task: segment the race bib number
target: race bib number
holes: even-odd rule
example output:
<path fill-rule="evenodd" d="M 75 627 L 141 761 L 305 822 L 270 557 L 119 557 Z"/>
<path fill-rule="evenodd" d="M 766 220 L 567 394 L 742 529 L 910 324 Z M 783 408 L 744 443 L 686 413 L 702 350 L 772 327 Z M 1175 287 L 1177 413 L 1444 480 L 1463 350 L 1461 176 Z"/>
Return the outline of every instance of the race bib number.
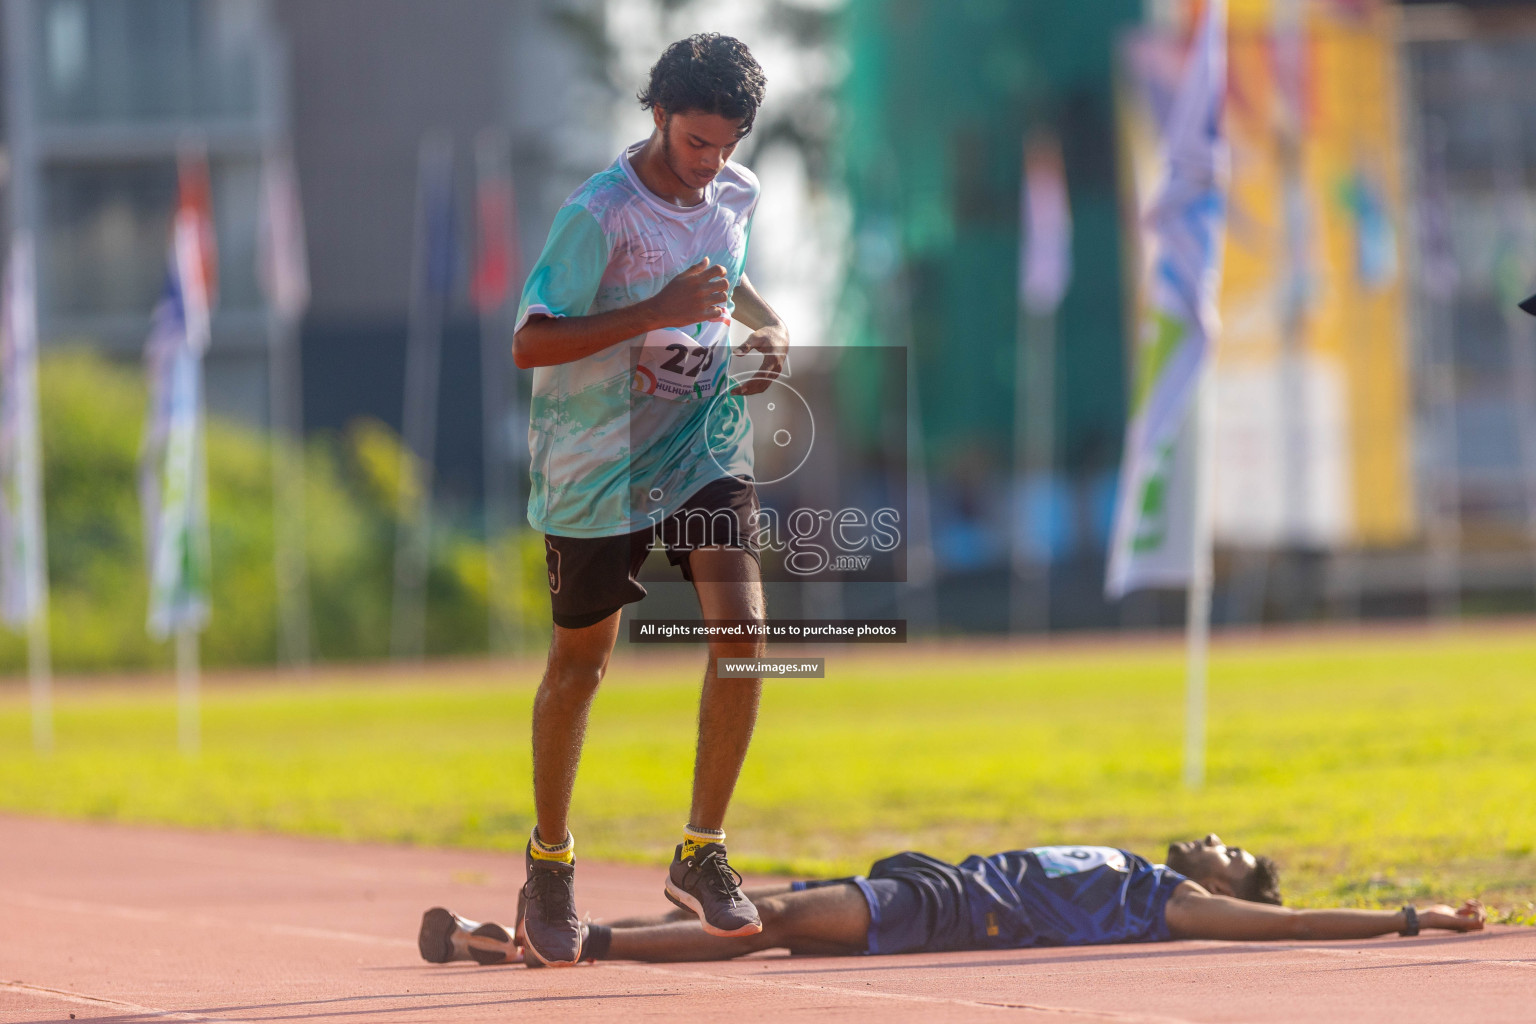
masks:
<path fill-rule="evenodd" d="M 650 331 L 645 336 L 640 355 L 633 372 L 632 390 L 673 400 L 707 399 L 713 396 L 728 354 L 729 322 L 705 322 L 686 328 L 668 328 Z"/>
<path fill-rule="evenodd" d="M 1034 848 L 1028 851 L 1036 857 L 1049 879 L 1079 873 L 1107 865 L 1115 870 L 1125 871 L 1126 861 L 1123 852 L 1115 848 L 1098 847 L 1055 846 Z"/>

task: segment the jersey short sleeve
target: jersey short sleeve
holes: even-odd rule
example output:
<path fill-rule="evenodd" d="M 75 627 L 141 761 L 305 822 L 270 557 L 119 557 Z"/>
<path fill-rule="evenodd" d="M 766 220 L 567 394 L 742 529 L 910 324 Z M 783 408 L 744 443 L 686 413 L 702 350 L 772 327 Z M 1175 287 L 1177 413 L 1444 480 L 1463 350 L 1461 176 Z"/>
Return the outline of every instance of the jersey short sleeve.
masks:
<path fill-rule="evenodd" d="M 588 313 L 601 283 L 610 255 L 609 242 L 599 222 L 585 206 L 573 201 L 562 208 L 557 214 L 542 252 L 527 278 L 521 300 L 517 324 L 520 330 L 530 315 L 540 313 L 551 316 L 582 316 Z"/>

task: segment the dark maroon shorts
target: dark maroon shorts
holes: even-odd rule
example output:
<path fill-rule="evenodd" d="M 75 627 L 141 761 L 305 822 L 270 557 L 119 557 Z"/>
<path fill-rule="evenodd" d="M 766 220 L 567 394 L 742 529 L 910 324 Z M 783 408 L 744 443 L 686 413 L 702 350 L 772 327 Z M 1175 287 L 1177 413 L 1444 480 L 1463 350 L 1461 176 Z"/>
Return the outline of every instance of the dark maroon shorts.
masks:
<path fill-rule="evenodd" d="M 626 604 L 642 600 L 648 591 L 636 580 L 646 556 L 659 538 L 664 546 L 670 563 L 681 568 L 684 579 L 693 580 L 688 557 L 695 548 L 719 546 L 742 549 L 758 560 L 753 519 L 759 508 L 753 481 L 727 476 L 710 483 L 690 497 L 679 510 L 654 527 L 610 537 L 576 538 L 546 535 L 546 556 L 554 624 L 570 629 L 585 628 L 603 620 Z"/>

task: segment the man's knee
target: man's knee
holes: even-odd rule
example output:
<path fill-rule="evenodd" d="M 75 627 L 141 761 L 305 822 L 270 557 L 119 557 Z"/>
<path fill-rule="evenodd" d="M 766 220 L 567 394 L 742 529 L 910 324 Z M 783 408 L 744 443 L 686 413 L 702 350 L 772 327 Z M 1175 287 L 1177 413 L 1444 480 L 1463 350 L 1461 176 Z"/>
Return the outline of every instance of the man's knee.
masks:
<path fill-rule="evenodd" d="M 589 696 L 596 691 L 606 673 L 609 658 L 574 652 L 552 650 L 541 685 L 542 690 L 564 696 Z"/>

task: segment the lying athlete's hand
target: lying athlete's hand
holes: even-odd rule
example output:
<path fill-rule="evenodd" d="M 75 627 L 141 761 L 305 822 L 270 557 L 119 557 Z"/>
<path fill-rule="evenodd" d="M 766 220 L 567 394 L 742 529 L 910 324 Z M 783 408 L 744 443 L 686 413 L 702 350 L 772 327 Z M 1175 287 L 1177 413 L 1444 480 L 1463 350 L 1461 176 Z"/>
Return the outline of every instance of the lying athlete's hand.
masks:
<path fill-rule="evenodd" d="M 736 350 L 737 354 L 744 355 L 752 351 L 762 352 L 764 357 L 761 367 L 751 376 L 732 389 L 731 393 L 738 395 L 752 395 L 766 390 L 783 373 L 789 344 L 787 333 L 782 327 L 776 325 L 761 328 L 750 335 Z"/>
<path fill-rule="evenodd" d="M 1469 899 L 1459 908 L 1453 908 L 1448 905 L 1436 905 L 1419 912 L 1420 928 L 1436 928 L 1463 932 L 1481 930 L 1486 920 L 1486 910 L 1481 902 L 1475 899 Z"/>
<path fill-rule="evenodd" d="M 725 320 L 725 303 L 729 293 L 726 272 L 722 266 L 712 265 L 705 259 L 683 271 L 666 284 L 658 293 L 645 303 L 655 322 L 655 328 L 688 327 L 701 322 Z"/>

